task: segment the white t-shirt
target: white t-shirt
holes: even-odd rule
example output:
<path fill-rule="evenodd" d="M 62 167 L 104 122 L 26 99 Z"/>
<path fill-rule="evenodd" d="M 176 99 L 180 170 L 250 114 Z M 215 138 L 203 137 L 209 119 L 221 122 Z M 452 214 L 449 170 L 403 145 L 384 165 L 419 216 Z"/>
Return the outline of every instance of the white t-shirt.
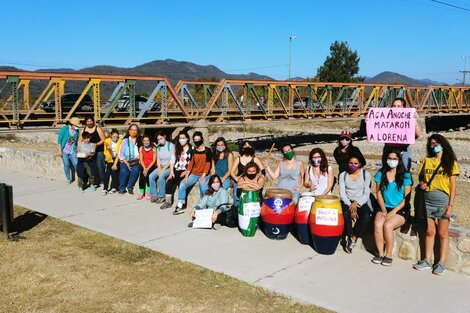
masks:
<path fill-rule="evenodd" d="M 111 141 L 111 147 L 112 157 L 115 158 L 117 154 L 116 147 L 117 149 L 117 142 L 115 142 Z"/>
<path fill-rule="evenodd" d="M 328 169 L 326 173 L 320 173 L 320 175 L 318 178 L 314 175 L 312 166 L 309 166 L 309 177 L 312 184 L 312 185 L 316 185 L 318 187 L 316 189 L 312 191 L 315 195 L 322 195 L 328 186 L 328 174 L 331 170 L 332 172 L 332 167 L 328 165 Z M 329 196 L 331 193 L 331 189 L 328 194 Z"/>

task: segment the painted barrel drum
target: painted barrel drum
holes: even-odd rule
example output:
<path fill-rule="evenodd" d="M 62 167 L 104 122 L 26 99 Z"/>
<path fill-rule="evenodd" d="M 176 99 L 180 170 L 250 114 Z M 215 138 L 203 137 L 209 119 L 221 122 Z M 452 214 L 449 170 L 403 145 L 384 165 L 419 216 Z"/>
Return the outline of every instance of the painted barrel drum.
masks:
<path fill-rule="evenodd" d="M 334 253 L 336 249 L 344 230 L 344 220 L 340 201 L 338 197 L 329 195 L 324 196 L 316 196 L 315 201 L 312 207 L 309 218 L 309 226 L 310 232 L 313 238 L 314 249 L 319 253 L 329 255 Z"/>
<path fill-rule="evenodd" d="M 260 197 L 258 191 L 242 191 L 240 198 L 239 206 L 238 211 L 238 223 L 239 229 L 243 236 L 250 237 L 254 236 L 260 217 Z"/>
<path fill-rule="evenodd" d="M 295 209 L 292 199 L 292 195 L 289 190 L 273 188 L 266 191 L 263 203 L 261 207 L 261 218 L 264 231 L 267 237 L 271 239 L 285 239 L 289 232 L 294 219 Z"/>
<path fill-rule="evenodd" d="M 295 216 L 294 220 L 296 225 L 298 237 L 299 241 L 303 244 L 309 244 L 310 240 L 310 234 L 308 226 L 308 222 L 311 209 L 315 199 L 314 193 L 310 192 L 303 192 L 297 204 L 295 212 Z"/>

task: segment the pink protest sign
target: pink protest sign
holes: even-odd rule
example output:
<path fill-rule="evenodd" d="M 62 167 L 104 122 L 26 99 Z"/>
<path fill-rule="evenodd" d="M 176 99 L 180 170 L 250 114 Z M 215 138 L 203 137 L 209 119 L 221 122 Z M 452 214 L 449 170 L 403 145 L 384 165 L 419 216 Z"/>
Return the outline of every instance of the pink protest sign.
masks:
<path fill-rule="evenodd" d="M 415 129 L 416 125 L 415 114 L 416 110 L 413 108 L 369 108 L 367 115 L 366 124 L 367 138 L 368 142 L 377 143 L 413 144 L 415 141 Z"/>

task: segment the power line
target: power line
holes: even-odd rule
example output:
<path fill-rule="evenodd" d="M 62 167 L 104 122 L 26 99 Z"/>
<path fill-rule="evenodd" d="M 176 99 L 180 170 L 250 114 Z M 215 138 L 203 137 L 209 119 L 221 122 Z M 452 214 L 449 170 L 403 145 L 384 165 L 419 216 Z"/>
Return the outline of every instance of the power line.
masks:
<path fill-rule="evenodd" d="M 433 2 L 437 3 L 451 7 L 459 9 L 465 11 L 470 12 L 470 9 L 469 9 L 462 7 L 458 6 L 448 3 L 436 0 L 430 0 Z"/>

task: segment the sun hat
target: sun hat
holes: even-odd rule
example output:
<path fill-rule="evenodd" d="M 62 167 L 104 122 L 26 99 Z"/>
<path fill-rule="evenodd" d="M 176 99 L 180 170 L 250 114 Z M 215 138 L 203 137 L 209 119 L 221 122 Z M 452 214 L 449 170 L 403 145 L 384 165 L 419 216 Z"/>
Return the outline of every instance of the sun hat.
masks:
<path fill-rule="evenodd" d="M 70 124 L 78 127 L 82 126 L 82 125 L 79 118 L 77 117 L 72 117 L 69 122 L 70 122 Z"/>

